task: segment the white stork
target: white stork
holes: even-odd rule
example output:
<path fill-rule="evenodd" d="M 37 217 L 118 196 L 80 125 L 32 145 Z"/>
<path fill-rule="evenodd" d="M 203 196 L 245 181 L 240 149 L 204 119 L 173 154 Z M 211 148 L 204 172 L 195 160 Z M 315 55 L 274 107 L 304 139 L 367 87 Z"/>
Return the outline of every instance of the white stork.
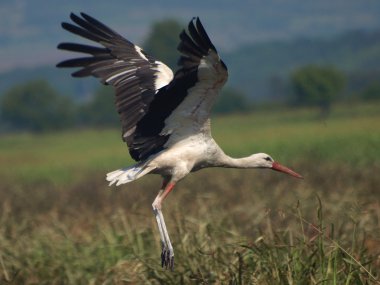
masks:
<path fill-rule="evenodd" d="M 70 18 L 76 25 L 69 23 L 62 23 L 62 27 L 70 32 L 102 45 L 101 47 L 72 43 L 62 43 L 57 46 L 61 49 L 91 55 L 60 62 L 57 67 L 81 67 L 71 75 L 77 77 L 94 76 L 100 78 L 103 84 L 112 85 L 116 91 L 115 105 L 122 125 L 122 140 L 127 143 L 131 157 L 138 162 L 132 166 L 107 173 L 107 180 L 112 184 L 119 185 L 133 181 L 147 174 L 160 174 L 163 179 L 162 186 L 152 205 L 157 222 L 162 246 L 161 261 L 162 267 L 174 268 L 174 253 L 162 212 L 162 202 L 173 189 L 176 183 L 192 172 L 208 167 L 249 168 L 266 168 L 283 172 L 302 179 L 300 175 L 276 162 L 266 153 L 258 153 L 242 158 L 233 158 L 225 154 L 212 137 L 210 126 L 210 111 L 221 89 L 228 77 L 227 68 L 215 49 L 198 17 L 192 19 L 188 26 L 188 33 L 184 31 L 179 35 L 180 39 L 178 49 L 182 54 L 178 62 L 179 68 L 174 75 L 170 68 L 146 53 L 140 48 L 94 18 L 82 13 L 80 17 L 71 13 Z"/>

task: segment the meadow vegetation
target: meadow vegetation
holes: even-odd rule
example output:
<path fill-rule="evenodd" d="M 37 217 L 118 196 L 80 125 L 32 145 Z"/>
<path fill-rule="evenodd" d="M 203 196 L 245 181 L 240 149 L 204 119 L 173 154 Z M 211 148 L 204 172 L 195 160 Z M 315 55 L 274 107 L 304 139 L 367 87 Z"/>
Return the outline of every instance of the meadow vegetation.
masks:
<path fill-rule="evenodd" d="M 151 205 L 161 181 L 159 177 L 149 176 L 121 187 L 107 187 L 105 173 L 132 163 L 125 145 L 121 142 L 119 130 L 79 130 L 37 135 L 19 134 L 3 136 L 0 140 L 0 284 L 290 284 L 380 284 L 380 104 L 371 104 L 335 106 L 329 117 L 322 121 L 317 119 L 320 111 L 312 109 L 292 110 L 275 110 L 217 117 L 213 121 L 213 133 L 217 142 L 232 156 L 241 156 L 256 152 L 265 152 L 303 175 L 305 179 L 300 180 L 267 170 L 208 169 L 192 174 L 180 183 L 166 201 L 163 209 L 175 249 L 175 268 L 173 272 L 160 268 L 160 244 Z"/>

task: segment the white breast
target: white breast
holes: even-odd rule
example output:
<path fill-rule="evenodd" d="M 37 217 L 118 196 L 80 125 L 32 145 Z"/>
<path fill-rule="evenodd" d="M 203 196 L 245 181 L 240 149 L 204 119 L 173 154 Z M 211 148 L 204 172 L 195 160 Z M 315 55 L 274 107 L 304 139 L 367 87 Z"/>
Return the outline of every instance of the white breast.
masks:
<path fill-rule="evenodd" d="M 150 164 L 155 166 L 160 174 L 164 174 L 174 176 L 179 180 L 185 176 L 195 168 L 199 169 L 200 165 L 209 166 L 216 156 L 220 149 L 212 138 L 206 133 L 198 133 L 197 135 L 189 136 L 184 139 L 179 141 L 167 149 L 158 154 L 151 162 Z"/>

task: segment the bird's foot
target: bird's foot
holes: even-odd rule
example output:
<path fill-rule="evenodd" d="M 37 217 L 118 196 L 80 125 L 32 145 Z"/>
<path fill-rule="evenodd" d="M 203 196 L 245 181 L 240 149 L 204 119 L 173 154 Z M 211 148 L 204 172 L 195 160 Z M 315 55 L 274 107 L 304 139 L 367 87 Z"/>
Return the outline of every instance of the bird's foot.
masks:
<path fill-rule="evenodd" d="M 172 249 L 168 249 L 167 247 L 163 247 L 162 249 L 161 258 L 161 265 L 163 269 L 164 267 L 167 269 L 169 268 L 172 272 L 174 268 L 174 253 Z"/>

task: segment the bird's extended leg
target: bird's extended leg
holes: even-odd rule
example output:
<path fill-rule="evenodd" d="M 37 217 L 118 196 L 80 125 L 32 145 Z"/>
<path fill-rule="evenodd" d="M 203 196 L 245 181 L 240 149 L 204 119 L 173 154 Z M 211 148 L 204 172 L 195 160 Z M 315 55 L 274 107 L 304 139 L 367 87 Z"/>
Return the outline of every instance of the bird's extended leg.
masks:
<path fill-rule="evenodd" d="M 152 205 L 158 226 L 160 234 L 162 248 L 161 259 L 161 263 L 162 267 L 170 268 L 172 271 L 174 267 L 174 252 L 169 236 L 164 219 L 162 212 L 162 202 L 166 197 L 173 189 L 175 185 L 174 183 L 169 183 L 169 181 L 165 179 L 162 188 L 159 192 Z"/>
<path fill-rule="evenodd" d="M 164 180 L 161 188 L 152 205 L 154 214 L 155 216 L 159 231 L 160 235 L 161 244 L 162 252 L 161 256 L 162 264 L 162 268 L 164 265 L 164 250 L 167 248 L 164 234 L 163 229 L 161 218 L 158 211 L 158 201 L 168 183 L 168 181 Z"/>

